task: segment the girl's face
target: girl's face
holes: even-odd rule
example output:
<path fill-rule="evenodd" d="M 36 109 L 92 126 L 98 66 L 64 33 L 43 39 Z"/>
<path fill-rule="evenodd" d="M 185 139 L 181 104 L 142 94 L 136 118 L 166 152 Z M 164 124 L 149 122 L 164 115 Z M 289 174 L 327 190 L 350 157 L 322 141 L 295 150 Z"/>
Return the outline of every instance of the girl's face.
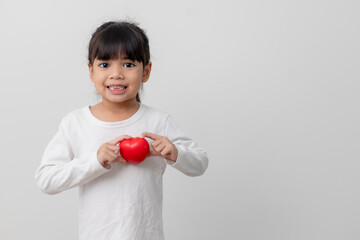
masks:
<path fill-rule="evenodd" d="M 104 101 L 108 101 L 114 103 L 136 102 L 136 96 L 140 88 L 142 83 L 146 82 L 149 78 L 151 69 L 151 62 L 143 68 L 143 62 L 133 61 L 126 59 L 119 58 L 112 60 L 102 60 L 96 59 L 93 61 L 93 65 L 88 64 L 91 79 L 97 91 L 102 97 Z"/>

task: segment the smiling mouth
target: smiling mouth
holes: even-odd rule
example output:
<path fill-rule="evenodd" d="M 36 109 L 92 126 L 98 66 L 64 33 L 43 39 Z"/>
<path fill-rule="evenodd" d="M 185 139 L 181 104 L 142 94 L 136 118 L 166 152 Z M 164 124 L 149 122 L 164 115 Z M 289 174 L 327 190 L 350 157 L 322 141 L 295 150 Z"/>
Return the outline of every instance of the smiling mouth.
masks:
<path fill-rule="evenodd" d="M 126 86 L 112 85 L 111 86 L 107 86 L 108 89 L 113 90 L 124 90 L 128 87 Z"/>

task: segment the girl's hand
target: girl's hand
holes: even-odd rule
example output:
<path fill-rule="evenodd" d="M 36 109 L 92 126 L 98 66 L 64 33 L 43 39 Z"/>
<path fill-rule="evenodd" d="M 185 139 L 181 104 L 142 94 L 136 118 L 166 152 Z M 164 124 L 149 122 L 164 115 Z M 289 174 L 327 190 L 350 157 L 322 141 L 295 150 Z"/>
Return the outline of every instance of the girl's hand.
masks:
<path fill-rule="evenodd" d="M 120 162 L 124 164 L 126 164 L 126 160 L 121 157 L 119 153 L 120 148 L 117 145 L 120 141 L 124 139 L 129 139 L 133 137 L 127 135 L 123 135 L 121 136 L 116 138 L 108 142 L 101 145 L 97 152 L 97 158 L 101 165 L 106 168 L 109 168 L 112 163 L 116 162 Z"/>
<path fill-rule="evenodd" d="M 176 162 L 178 155 L 178 150 L 174 144 L 166 137 L 147 132 L 141 133 L 141 137 L 147 137 L 153 140 L 155 140 L 151 143 L 152 149 L 149 154 L 149 156 L 161 156 L 169 160 Z"/>

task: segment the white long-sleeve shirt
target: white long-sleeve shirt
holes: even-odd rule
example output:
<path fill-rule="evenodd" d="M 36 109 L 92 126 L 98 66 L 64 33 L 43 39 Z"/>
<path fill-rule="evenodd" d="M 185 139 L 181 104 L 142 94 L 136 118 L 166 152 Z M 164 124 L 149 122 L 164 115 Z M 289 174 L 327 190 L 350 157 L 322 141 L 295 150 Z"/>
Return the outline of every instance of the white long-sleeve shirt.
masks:
<path fill-rule="evenodd" d="M 162 217 L 162 176 L 168 164 L 185 174 L 191 176 L 198 176 L 204 173 L 208 165 L 208 159 L 205 151 L 183 133 L 170 115 L 140 103 L 138 111 L 128 119 L 117 122 L 107 122 L 97 119 L 91 112 L 88 106 L 77 109 L 69 113 L 62 119 L 58 130 L 45 149 L 41 162 L 35 174 L 35 179 L 40 189 L 47 194 L 56 194 L 74 187 L 79 187 L 79 240 L 86 240 L 160 240 L 164 239 Z M 122 135 L 139 136 L 144 132 L 149 132 L 167 137 L 178 148 L 178 157 L 176 163 L 157 156 L 148 157 L 141 163 L 137 165 L 116 163 L 112 164 L 111 169 L 104 168 L 97 159 L 97 151 L 102 144 Z M 153 140 L 147 139 L 150 144 Z"/>

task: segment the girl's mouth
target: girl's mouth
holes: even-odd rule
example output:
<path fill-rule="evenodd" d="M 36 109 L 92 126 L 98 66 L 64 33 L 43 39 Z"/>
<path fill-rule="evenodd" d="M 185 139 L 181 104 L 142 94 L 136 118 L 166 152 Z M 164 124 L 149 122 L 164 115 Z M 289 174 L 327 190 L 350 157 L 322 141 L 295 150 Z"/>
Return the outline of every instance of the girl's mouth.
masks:
<path fill-rule="evenodd" d="M 117 94 L 122 94 L 126 92 L 127 86 L 119 85 L 110 85 L 112 86 L 107 86 L 107 89 L 108 87 L 110 93 L 112 94 L 119 95 Z"/>

